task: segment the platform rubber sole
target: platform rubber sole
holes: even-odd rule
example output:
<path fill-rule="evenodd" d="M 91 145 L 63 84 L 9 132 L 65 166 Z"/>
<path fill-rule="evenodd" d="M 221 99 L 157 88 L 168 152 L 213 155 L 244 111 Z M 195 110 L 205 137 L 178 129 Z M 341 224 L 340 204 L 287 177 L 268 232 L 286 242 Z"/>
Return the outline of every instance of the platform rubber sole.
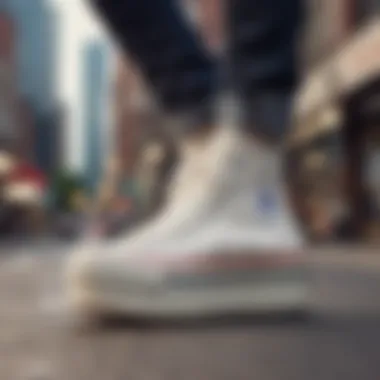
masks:
<path fill-rule="evenodd" d="M 72 288 L 70 298 L 72 311 L 83 321 L 90 322 L 105 316 L 112 316 L 169 320 L 185 318 L 197 318 L 243 314 L 264 314 L 301 312 L 308 312 L 310 307 L 308 300 L 309 283 L 305 279 L 305 273 L 301 271 L 297 277 L 292 270 L 290 279 L 284 279 L 280 282 L 272 282 L 268 273 L 268 280 L 261 283 L 257 281 L 221 287 L 197 288 L 196 290 L 183 288 L 179 289 L 156 289 L 151 293 L 147 294 L 143 292 L 129 291 L 125 290 L 121 292 L 106 290 L 99 288 Z"/>

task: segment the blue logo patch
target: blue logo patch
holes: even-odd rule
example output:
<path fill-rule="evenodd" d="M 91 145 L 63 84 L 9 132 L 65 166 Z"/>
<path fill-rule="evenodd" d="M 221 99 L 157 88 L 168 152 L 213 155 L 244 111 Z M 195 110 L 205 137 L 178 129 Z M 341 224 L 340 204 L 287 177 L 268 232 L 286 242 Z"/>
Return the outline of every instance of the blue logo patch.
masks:
<path fill-rule="evenodd" d="M 267 216 L 271 216 L 276 213 L 277 209 L 277 200 L 276 193 L 273 189 L 269 188 L 264 188 L 260 190 L 259 191 L 257 195 L 256 194 L 257 210 L 260 215 Z"/>

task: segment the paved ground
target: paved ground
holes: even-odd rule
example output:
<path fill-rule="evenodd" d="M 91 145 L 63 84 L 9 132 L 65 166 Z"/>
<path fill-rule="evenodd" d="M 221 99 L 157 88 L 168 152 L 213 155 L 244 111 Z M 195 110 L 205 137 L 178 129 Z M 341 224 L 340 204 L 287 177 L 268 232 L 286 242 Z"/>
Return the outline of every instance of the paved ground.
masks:
<path fill-rule="evenodd" d="M 360 259 L 348 256 L 344 265 L 334 255 L 316 259 L 314 265 L 314 286 L 312 298 L 315 314 L 309 321 L 256 319 L 224 322 L 184 327 L 138 328 L 126 327 L 89 334 L 76 333 L 68 327 L 62 293 L 60 273 L 65 249 L 45 246 L 31 253 L 19 248 L 2 248 L 5 254 L 0 260 L 0 380 L 32 379 L 37 380 L 172 380 L 214 380 L 218 379 L 299 380 L 368 380 L 378 379 L 380 372 L 380 296 L 380 259 L 374 259 L 373 253 Z M 357 248 L 356 252 L 364 250 Z"/>

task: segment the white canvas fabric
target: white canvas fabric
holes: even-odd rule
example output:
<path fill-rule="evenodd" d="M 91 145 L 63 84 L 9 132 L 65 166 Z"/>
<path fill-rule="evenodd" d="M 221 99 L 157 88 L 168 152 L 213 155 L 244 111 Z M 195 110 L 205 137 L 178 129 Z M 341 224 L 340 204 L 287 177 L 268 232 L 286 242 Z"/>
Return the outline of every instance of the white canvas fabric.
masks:
<path fill-rule="evenodd" d="M 129 236 L 105 242 L 93 241 L 82 245 L 80 250 L 72 255 L 68 268 L 68 290 L 75 309 L 88 312 L 105 309 L 154 315 L 172 315 L 210 313 L 242 308 L 248 310 L 299 307 L 304 299 L 303 268 L 296 263 L 289 267 L 264 271 L 255 265 L 222 274 L 214 273 L 210 277 L 198 274 L 197 269 L 183 280 L 178 275 L 175 284 L 181 284 L 181 290 L 172 282 L 167 282 L 167 275 L 177 267 L 191 266 L 197 259 L 217 260 L 225 255 L 248 255 L 252 257 L 268 257 L 271 262 L 274 255 L 281 262 L 281 257 L 301 252 L 303 240 L 287 198 L 281 167 L 281 152 L 248 139 L 238 132 L 224 127 L 203 140 L 187 142 L 182 148 L 182 157 L 171 186 L 168 202 L 159 215 L 140 229 Z M 152 297 L 153 289 L 161 289 L 161 301 Z"/>

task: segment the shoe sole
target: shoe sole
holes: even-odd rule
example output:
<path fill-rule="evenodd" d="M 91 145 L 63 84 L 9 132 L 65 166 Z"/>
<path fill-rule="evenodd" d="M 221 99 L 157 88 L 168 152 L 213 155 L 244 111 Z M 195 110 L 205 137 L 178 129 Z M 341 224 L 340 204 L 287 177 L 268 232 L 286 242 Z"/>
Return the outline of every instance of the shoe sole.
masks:
<path fill-rule="evenodd" d="M 94 288 L 72 287 L 71 299 L 73 309 L 86 323 L 110 316 L 122 316 L 134 318 L 163 319 L 197 318 L 232 315 L 305 312 L 309 312 L 308 295 L 309 285 L 308 274 L 304 266 L 298 267 L 260 271 L 259 279 L 255 279 L 255 274 L 250 273 L 254 281 L 244 281 L 226 286 L 186 287 L 174 287 L 158 290 L 153 287 L 151 292 L 138 292 L 132 289 L 118 292 L 114 289 Z"/>

